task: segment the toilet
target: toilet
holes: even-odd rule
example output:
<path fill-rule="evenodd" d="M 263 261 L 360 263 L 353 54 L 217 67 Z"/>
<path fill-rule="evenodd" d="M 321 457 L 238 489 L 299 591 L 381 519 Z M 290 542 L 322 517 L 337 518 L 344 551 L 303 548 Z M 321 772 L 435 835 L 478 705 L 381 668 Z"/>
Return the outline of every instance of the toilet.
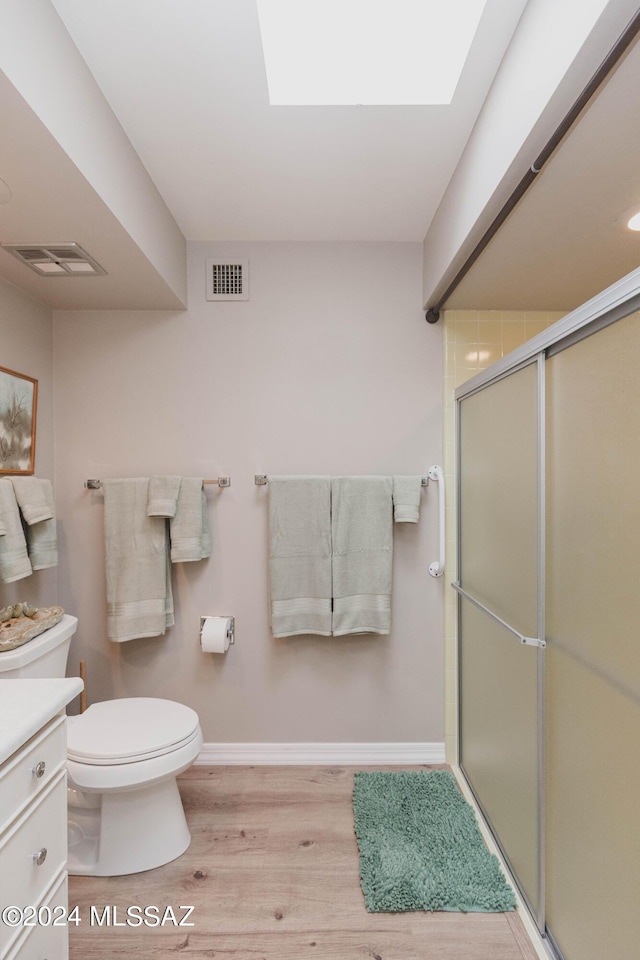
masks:
<path fill-rule="evenodd" d="M 83 714 L 67 718 L 68 815 L 69 843 L 68 872 L 73 875 L 112 876 L 134 873 L 158 867 L 175 859 L 187 850 L 191 839 L 175 777 L 193 764 L 202 747 L 202 736 L 197 713 L 183 704 L 164 699 L 136 697 L 94 703 Z M 22 646 L 0 654 L 0 679 L 32 679 L 64 676 L 70 640 L 77 627 L 77 618 L 65 614 L 59 623 Z"/>

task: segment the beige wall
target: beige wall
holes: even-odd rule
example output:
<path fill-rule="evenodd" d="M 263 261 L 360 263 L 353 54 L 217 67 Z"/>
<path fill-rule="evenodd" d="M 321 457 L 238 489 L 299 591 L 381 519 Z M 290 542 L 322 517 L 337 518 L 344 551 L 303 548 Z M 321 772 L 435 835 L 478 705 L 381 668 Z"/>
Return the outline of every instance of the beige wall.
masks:
<path fill-rule="evenodd" d="M 38 392 L 36 434 L 36 455 L 35 474 L 53 480 L 54 470 L 52 325 L 52 311 L 38 301 L 24 294 L 12 285 L 0 279 L 0 365 L 38 380 Z M 10 584 L 0 583 L 0 606 L 26 599 L 37 606 L 46 606 L 57 602 L 57 568 L 34 572 L 31 576 Z"/>
<path fill-rule="evenodd" d="M 447 560 L 445 574 L 444 613 L 444 652 L 445 742 L 448 762 L 455 763 L 457 758 L 457 630 L 455 593 L 450 585 L 456 578 L 457 551 L 456 532 L 455 427 L 455 388 L 492 364 L 564 316 L 564 312 L 448 310 L 444 312 L 444 434 L 443 455 L 445 476 L 448 494 L 447 509 Z"/>
<path fill-rule="evenodd" d="M 442 742 L 442 582 L 428 576 L 427 569 L 437 550 L 436 492 L 423 492 L 421 523 L 396 526 L 391 637 L 272 639 L 267 623 L 267 488 L 254 486 L 254 473 L 418 474 L 442 459 L 442 330 L 426 324 L 421 308 L 421 244 L 196 243 L 189 250 L 189 311 L 182 313 L 112 312 L 63 312 L 55 314 L 57 484 L 65 548 L 60 574 L 60 602 L 81 619 L 72 657 L 87 659 L 89 701 L 112 696 L 153 695 L 179 699 L 199 710 L 207 742 L 413 742 Z M 232 477 L 231 489 L 207 488 L 214 548 L 211 560 L 175 568 L 176 625 L 163 637 L 113 645 L 106 639 L 102 497 L 82 489 L 86 477 L 147 476 L 154 473 Z M 205 301 L 205 258 L 219 255 L 249 257 L 251 301 L 213 304 Z M 226 656 L 211 657 L 198 651 L 200 614 L 235 614 L 238 641 Z"/>

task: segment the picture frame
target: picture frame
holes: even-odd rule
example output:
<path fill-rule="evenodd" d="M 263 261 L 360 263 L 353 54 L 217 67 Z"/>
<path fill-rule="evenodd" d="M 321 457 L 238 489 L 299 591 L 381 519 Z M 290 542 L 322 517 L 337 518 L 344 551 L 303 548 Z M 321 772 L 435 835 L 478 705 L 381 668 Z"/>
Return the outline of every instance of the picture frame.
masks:
<path fill-rule="evenodd" d="M 35 467 L 35 450 L 38 380 L 7 368 L 0 367 L 0 475 L 33 475 Z"/>

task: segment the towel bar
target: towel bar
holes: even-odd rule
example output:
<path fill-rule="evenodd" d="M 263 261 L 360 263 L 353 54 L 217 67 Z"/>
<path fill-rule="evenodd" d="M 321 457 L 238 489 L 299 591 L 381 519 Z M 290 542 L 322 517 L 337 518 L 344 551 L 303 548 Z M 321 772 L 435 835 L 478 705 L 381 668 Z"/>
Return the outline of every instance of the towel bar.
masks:
<path fill-rule="evenodd" d="M 213 479 L 204 479 L 203 484 L 209 485 L 214 484 L 220 487 L 230 487 L 231 483 L 231 478 L 227 476 L 223 476 Z M 84 487 L 87 489 L 94 490 L 100 489 L 103 484 L 101 479 L 87 479 L 84 483 Z"/>
<path fill-rule="evenodd" d="M 445 503 L 445 483 L 443 470 L 440 466 L 435 465 L 429 468 L 427 475 L 421 478 L 421 486 L 427 487 L 430 480 L 438 482 L 439 548 L 439 558 L 429 565 L 429 574 L 435 578 L 442 577 L 444 573 L 446 557 Z M 260 486 L 268 484 L 268 474 L 254 474 L 254 484 Z"/>
<path fill-rule="evenodd" d="M 254 475 L 254 485 L 268 485 L 268 476 L 264 474 L 258 474 Z M 428 486 L 430 476 L 420 478 L 422 486 Z M 431 479 L 436 479 L 435 477 Z"/>

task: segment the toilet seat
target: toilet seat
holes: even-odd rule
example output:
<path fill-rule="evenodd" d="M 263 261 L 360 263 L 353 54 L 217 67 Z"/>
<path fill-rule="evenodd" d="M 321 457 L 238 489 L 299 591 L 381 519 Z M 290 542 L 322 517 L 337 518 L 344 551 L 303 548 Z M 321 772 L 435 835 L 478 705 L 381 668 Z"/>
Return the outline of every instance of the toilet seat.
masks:
<path fill-rule="evenodd" d="M 174 701 L 154 698 L 128 698 L 92 704 L 81 716 L 68 718 L 67 768 L 70 787 L 89 793 L 108 793 L 144 789 L 177 775 L 189 767 L 200 753 L 203 740 L 198 716 L 192 709 Z"/>
<path fill-rule="evenodd" d="M 148 761 L 179 750 L 193 741 L 199 735 L 199 718 L 195 711 L 185 705 L 168 700 L 153 698 L 127 698 L 92 704 L 83 714 L 68 719 L 67 759 L 79 764 L 110 766 Z"/>
<path fill-rule="evenodd" d="M 87 793 L 137 790 L 176 776 L 188 768 L 198 756 L 202 747 L 202 734 L 199 726 L 193 736 L 167 753 L 135 762 L 96 764 L 67 759 L 68 782 L 71 787 Z"/>

